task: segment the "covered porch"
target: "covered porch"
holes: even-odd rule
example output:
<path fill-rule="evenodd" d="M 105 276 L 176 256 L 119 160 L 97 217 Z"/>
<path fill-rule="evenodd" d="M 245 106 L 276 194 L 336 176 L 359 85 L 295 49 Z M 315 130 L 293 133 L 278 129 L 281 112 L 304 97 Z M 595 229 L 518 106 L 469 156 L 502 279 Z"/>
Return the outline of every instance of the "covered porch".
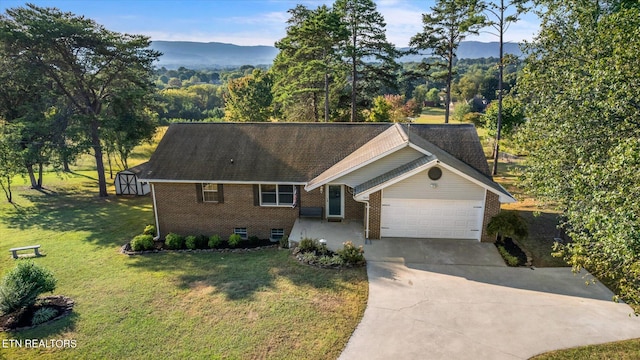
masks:
<path fill-rule="evenodd" d="M 364 245 L 365 241 L 364 232 L 364 227 L 362 221 L 346 220 L 339 222 L 334 222 L 323 219 L 298 218 L 295 222 L 288 240 L 298 242 L 303 238 L 322 239 L 326 240 L 328 248 L 333 251 L 342 249 L 344 241 L 350 241 L 356 246 Z"/>

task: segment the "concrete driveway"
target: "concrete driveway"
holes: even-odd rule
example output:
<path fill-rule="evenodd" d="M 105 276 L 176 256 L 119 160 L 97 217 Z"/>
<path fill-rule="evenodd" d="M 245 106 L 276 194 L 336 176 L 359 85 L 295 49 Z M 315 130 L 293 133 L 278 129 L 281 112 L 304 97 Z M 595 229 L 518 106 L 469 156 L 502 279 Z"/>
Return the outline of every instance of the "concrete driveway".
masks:
<path fill-rule="evenodd" d="M 368 261 L 369 299 L 364 316 L 339 359 L 524 359 L 551 350 L 640 337 L 640 318 L 633 316 L 629 306 L 611 301 L 613 294 L 600 283 L 584 285 L 591 278 L 583 274 L 573 275 L 569 268 L 510 268 L 505 266 L 494 246 L 473 241 L 455 240 L 384 239 L 365 245 L 365 255 Z"/>

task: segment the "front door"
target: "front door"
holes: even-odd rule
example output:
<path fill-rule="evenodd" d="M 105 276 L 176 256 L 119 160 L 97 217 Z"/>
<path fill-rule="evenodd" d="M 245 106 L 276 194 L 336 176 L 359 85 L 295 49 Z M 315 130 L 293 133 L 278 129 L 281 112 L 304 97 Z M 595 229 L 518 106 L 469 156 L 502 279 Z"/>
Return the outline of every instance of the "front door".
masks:
<path fill-rule="evenodd" d="M 327 207 L 328 211 L 327 213 L 327 217 L 342 218 L 344 217 L 344 187 L 341 185 L 327 185 Z"/>

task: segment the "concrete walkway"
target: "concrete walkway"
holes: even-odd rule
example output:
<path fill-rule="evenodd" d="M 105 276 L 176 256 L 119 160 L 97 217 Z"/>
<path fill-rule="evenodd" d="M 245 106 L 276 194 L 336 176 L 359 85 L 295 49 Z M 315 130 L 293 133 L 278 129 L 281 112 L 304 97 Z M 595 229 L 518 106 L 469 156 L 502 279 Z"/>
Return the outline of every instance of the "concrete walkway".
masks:
<path fill-rule="evenodd" d="M 339 359 L 524 359 L 551 350 L 640 337 L 640 318 L 633 316 L 631 308 L 624 304 L 611 302 L 612 293 L 599 283 L 586 286 L 589 276 L 573 275 L 569 268 L 510 268 L 505 266 L 493 245 L 461 240 L 384 239 L 365 245 L 365 255 L 368 259 L 369 299 L 364 316 Z"/>

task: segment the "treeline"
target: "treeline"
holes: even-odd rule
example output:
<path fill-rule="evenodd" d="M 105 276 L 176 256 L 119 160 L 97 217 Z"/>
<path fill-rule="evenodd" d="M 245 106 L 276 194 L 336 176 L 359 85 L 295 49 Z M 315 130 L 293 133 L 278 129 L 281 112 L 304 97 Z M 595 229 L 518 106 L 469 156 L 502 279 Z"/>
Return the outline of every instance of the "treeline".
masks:
<path fill-rule="evenodd" d="M 230 94 L 229 83 L 233 80 L 232 91 L 237 92 L 240 83 L 256 76 L 273 78 L 273 70 L 262 68 L 254 75 L 256 68 L 250 65 L 222 70 L 194 70 L 181 67 L 176 70 L 158 69 L 154 71 L 153 80 L 157 89 L 157 113 L 161 124 L 178 121 L 222 121 L 225 117 L 225 104 Z M 424 64 L 420 63 L 403 63 L 398 71 L 394 74 L 397 87 L 383 89 L 376 93 L 369 106 L 361 109 L 361 120 L 378 121 L 403 121 L 412 116 L 417 116 L 423 106 L 443 107 L 445 82 L 443 71 L 432 69 L 419 76 L 414 76 Z M 497 98 L 498 78 L 498 58 L 481 58 L 479 59 L 461 59 L 454 62 L 452 84 L 452 102 L 459 103 L 461 110 L 451 116 L 459 119 L 469 112 L 484 112 L 488 104 Z M 317 121 L 312 113 L 313 107 L 302 109 L 296 112 L 286 108 L 274 98 L 274 87 L 272 83 L 271 89 L 264 90 L 271 93 L 271 102 L 262 105 L 267 107 L 266 116 L 238 120 L 255 121 L 274 119 L 293 121 Z M 509 92 L 516 83 L 518 74 L 522 66 L 522 61 L 514 58 L 505 69 L 505 91 Z M 342 110 L 342 116 L 330 117 L 329 121 L 348 121 L 348 111 Z M 389 106 L 393 114 L 379 116 L 381 107 Z M 346 92 L 343 99 L 345 110 L 348 106 Z M 425 63 L 434 62 L 432 58 L 425 59 Z M 410 110 L 397 112 L 402 107 Z M 264 97 L 270 98 L 267 92 Z M 377 115 L 370 115 L 377 111 Z"/>

